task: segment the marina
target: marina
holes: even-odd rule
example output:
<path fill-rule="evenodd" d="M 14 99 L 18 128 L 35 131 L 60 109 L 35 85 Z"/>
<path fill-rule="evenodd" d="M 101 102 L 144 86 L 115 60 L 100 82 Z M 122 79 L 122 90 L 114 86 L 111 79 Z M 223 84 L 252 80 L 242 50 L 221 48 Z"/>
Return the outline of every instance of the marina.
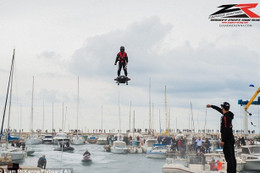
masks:
<path fill-rule="evenodd" d="M 210 165 L 212 159 L 221 161 L 222 164 L 220 172 L 225 172 L 226 164 L 223 153 L 213 145 L 211 146 L 213 152 L 201 155 L 197 155 L 196 152 L 188 152 L 189 145 L 185 147 L 187 151 L 183 157 L 177 149 L 172 150 L 172 141 L 169 145 L 165 144 L 159 144 L 155 141 L 156 137 L 149 136 L 146 141 L 141 146 L 142 140 L 139 141 L 140 145 L 134 140 L 135 145 L 130 144 L 128 145 L 122 141 L 112 141 L 112 144 L 107 151 L 105 143 L 93 144 L 86 141 L 84 145 L 71 144 L 70 139 L 73 139 L 74 135 L 66 134 L 66 136 L 71 136 L 71 138 L 65 138 L 57 144 L 44 143 L 36 145 L 26 145 L 27 152 L 34 151 L 30 154 L 23 154 L 24 158 L 20 158 L 12 161 L 24 167 L 36 168 L 38 160 L 42 155 L 46 155 L 47 164 L 46 169 L 53 169 L 64 168 L 73 170 L 74 173 L 80 173 L 86 171 L 90 171 L 94 173 L 103 172 L 108 173 L 112 170 L 119 173 L 124 172 L 130 173 L 134 171 L 145 173 L 188 173 L 211 172 L 217 172 L 212 170 Z M 257 152 L 259 152 L 260 145 L 247 145 L 237 149 L 237 171 L 244 173 L 255 173 L 259 171 L 258 164 L 259 161 Z M 81 133 L 86 137 L 100 136 L 103 142 L 104 141 L 104 136 L 112 137 L 111 136 L 122 138 L 127 134 L 91 134 Z M 90 157 L 84 156 L 82 155 L 87 149 L 89 153 L 91 153 Z M 0 160 L 2 165 L 11 162 L 6 160 Z M 3 156 L 8 154 L 2 148 L 1 152 Z M 180 139 L 188 139 L 184 134 Z M 12 147 L 21 152 L 24 151 L 16 147 Z M 42 135 L 43 139 L 46 136 L 52 136 L 48 134 Z M 27 133 L 23 133 L 24 139 L 26 138 Z M 17 158 L 17 156 L 12 156 L 8 158 Z M 111 144 L 111 140 L 106 142 Z M 2 143 L 3 148 L 6 143 Z M 70 145 L 66 146 L 68 142 Z M 132 169 L 126 169 L 130 167 Z"/>
<path fill-rule="evenodd" d="M 246 2 L 233 3 L 221 1 L 204 1 L 197 5 L 193 2 L 186 0 L 179 1 L 175 0 L 126 0 L 122 1 L 114 0 L 36 0 L 0 0 L 0 111 L 0 172 L 31 173 L 244 173 L 260 173 L 260 83 L 259 79 L 260 53 L 258 42 L 260 42 L 260 6 L 258 2 Z"/>

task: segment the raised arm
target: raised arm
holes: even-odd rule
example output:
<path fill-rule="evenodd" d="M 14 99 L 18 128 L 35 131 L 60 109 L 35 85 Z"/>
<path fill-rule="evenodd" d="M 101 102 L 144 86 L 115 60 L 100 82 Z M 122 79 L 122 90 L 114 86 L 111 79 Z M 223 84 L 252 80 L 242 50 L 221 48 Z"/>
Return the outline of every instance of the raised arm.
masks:
<path fill-rule="evenodd" d="M 212 108 L 216 110 L 222 114 L 223 114 L 222 109 L 220 107 L 213 105 L 207 104 L 206 108 L 207 107 L 208 108 Z"/>

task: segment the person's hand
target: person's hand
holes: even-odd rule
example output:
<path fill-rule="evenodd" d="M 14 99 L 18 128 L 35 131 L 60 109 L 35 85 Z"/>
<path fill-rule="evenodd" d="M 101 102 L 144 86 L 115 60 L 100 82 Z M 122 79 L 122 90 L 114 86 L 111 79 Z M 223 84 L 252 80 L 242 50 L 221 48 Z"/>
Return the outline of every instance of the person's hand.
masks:
<path fill-rule="evenodd" d="M 220 143 L 219 143 L 222 148 L 223 148 L 224 144 L 223 140 L 222 142 L 221 140 Z"/>
<path fill-rule="evenodd" d="M 206 107 L 209 108 L 212 106 L 209 104 L 207 104 Z"/>

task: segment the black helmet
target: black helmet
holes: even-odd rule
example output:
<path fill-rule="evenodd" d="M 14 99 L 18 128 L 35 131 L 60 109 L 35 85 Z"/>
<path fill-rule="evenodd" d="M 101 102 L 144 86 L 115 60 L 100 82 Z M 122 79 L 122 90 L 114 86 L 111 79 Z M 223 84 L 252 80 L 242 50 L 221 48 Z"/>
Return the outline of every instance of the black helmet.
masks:
<path fill-rule="evenodd" d="M 230 108 L 230 104 L 227 102 L 223 102 L 223 104 L 221 104 L 221 107 L 225 109 L 227 112 Z"/>
<path fill-rule="evenodd" d="M 125 51 L 125 47 L 123 46 L 121 46 L 120 48 L 120 52 L 121 50 L 122 52 Z"/>

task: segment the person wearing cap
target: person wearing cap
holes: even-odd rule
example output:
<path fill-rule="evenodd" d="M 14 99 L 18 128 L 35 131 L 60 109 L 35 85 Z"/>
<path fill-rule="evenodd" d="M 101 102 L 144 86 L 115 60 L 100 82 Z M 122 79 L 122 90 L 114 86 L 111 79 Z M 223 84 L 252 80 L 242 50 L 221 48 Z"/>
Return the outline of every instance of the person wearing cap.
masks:
<path fill-rule="evenodd" d="M 125 51 L 125 47 L 123 46 L 120 47 L 120 52 L 117 54 L 116 59 L 114 65 L 118 64 L 117 63 L 118 62 L 119 62 L 118 65 L 118 68 L 117 75 L 120 76 L 121 70 L 123 66 L 124 73 L 126 77 L 127 75 L 127 71 L 128 57 L 126 52 Z"/>
<path fill-rule="evenodd" d="M 227 173 L 236 173 L 236 160 L 234 150 L 234 144 L 235 142 L 233 134 L 232 125 L 232 121 L 234 117 L 234 115 L 230 110 L 229 112 L 230 106 L 231 105 L 227 102 L 223 102 L 225 103 L 221 104 L 221 108 L 217 106 L 209 104 L 206 105 L 207 108 L 212 108 L 216 110 L 222 114 L 223 115 L 221 118 L 221 130 L 220 128 L 221 136 L 221 140 L 220 144 L 223 148 L 223 150 L 226 162 L 227 162 Z"/>

